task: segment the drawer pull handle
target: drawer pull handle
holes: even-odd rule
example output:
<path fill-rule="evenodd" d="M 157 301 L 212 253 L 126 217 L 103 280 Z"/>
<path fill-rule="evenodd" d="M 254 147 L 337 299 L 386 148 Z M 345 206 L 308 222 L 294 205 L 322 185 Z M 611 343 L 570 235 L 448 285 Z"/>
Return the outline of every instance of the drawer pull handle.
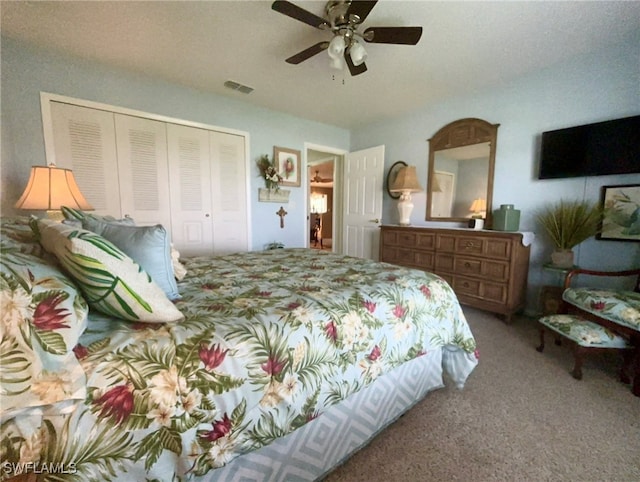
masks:
<path fill-rule="evenodd" d="M 470 268 L 471 266 L 469 262 L 465 262 L 464 266 L 467 268 Z"/>
<path fill-rule="evenodd" d="M 468 249 L 473 248 L 474 246 L 473 242 L 469 241 L 466 244 L 465 248 Z"/>
<path fill-rule="evenodd" d="M 464 282 L 463 285 L 466 289 L 467 288 L 469 287 L 469 283 L 468 282 Z"/>

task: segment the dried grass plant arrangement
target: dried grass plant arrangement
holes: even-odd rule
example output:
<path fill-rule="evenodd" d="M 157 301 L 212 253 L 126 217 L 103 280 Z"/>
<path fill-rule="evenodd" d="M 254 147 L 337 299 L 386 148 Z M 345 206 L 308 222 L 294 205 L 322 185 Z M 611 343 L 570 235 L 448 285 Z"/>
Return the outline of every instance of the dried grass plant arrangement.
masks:
<path fill-rule="evenodd" d="M 545 208 L 537 214 L 537 220 L 541 224 L 554 245 L 555 251 L 552 255 L 552 264 L 561 267 L 571 267 L 573 263 L 573 253 L 572 248 L 598 233 L 601 225 L 602 217 L 602 210 L 597 204 L 584 201 L 571 201 L 561 200 L 561 201 Z"/>

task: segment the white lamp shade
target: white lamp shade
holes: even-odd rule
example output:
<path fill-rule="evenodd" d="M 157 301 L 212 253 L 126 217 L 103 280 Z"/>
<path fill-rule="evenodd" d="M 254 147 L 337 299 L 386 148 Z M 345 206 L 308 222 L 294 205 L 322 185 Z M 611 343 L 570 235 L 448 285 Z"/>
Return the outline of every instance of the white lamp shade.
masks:
<path fill-rule="evenodd" d="M 355 66 L 358 66 L 365 62 L 367 57 L 367 53 L 365 49 L 362 44 L 354 40 L 351 46 L 349 51 L 352 61 Z"/>
<path fill-rule="evenodd" d="M 89 210 L 93 209 L 81 193 L 71 170 L 52 166 L 32 166 L 30 177 L 24 192 L 15 205 L 16 208 L 30 210 L 60 210 L 63 205 L 76 209 Z"/>

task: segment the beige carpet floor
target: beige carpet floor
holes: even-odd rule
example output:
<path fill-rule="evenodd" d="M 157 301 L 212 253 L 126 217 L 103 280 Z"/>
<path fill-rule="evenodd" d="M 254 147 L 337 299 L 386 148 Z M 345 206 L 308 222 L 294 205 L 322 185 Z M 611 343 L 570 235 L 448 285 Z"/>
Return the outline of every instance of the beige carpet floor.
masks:
<path fill-rule="evenodd" d="M 556 345 L 548 338 L 544 353 L 537 353 L 538 332 L 535 320 L 521 317 L 509 325 L 489 313 L 464 307 L 465 313 L 475 336 L 480 353 L 480 362 L 461 391 L 450 386 L 433 392 L 326 478 L 325 482 L 354 481 L 546 481 L 640 481 L 640 397 L 633 397 L 629 386 L 618 382 L 619 357 L 609 353 L 587 359 L 583 368 L 583 381 L 577 381 L 569 374 L 573 361 L 569 347 Z"/>

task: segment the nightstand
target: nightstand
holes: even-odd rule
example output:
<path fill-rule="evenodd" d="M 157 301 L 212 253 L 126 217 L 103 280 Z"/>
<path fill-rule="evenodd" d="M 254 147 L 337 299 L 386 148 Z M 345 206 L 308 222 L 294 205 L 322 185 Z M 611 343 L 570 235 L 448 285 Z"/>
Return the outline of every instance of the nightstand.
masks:
<path fill-rule="evenodd" d="M 574 266 L 566 268 L 558 267 L 549 263 L 544 265 L 543 266 L 543 270 L 548 273 L 552 279 L 550 284 L 542 286 L 540 297 L 542 308 L 542 314 L 545 315 L 557 314 L 559 312 L 562 302 L 563 284 L 567 273 L 574 269 L 578 269 L 578 266 Z"/>

